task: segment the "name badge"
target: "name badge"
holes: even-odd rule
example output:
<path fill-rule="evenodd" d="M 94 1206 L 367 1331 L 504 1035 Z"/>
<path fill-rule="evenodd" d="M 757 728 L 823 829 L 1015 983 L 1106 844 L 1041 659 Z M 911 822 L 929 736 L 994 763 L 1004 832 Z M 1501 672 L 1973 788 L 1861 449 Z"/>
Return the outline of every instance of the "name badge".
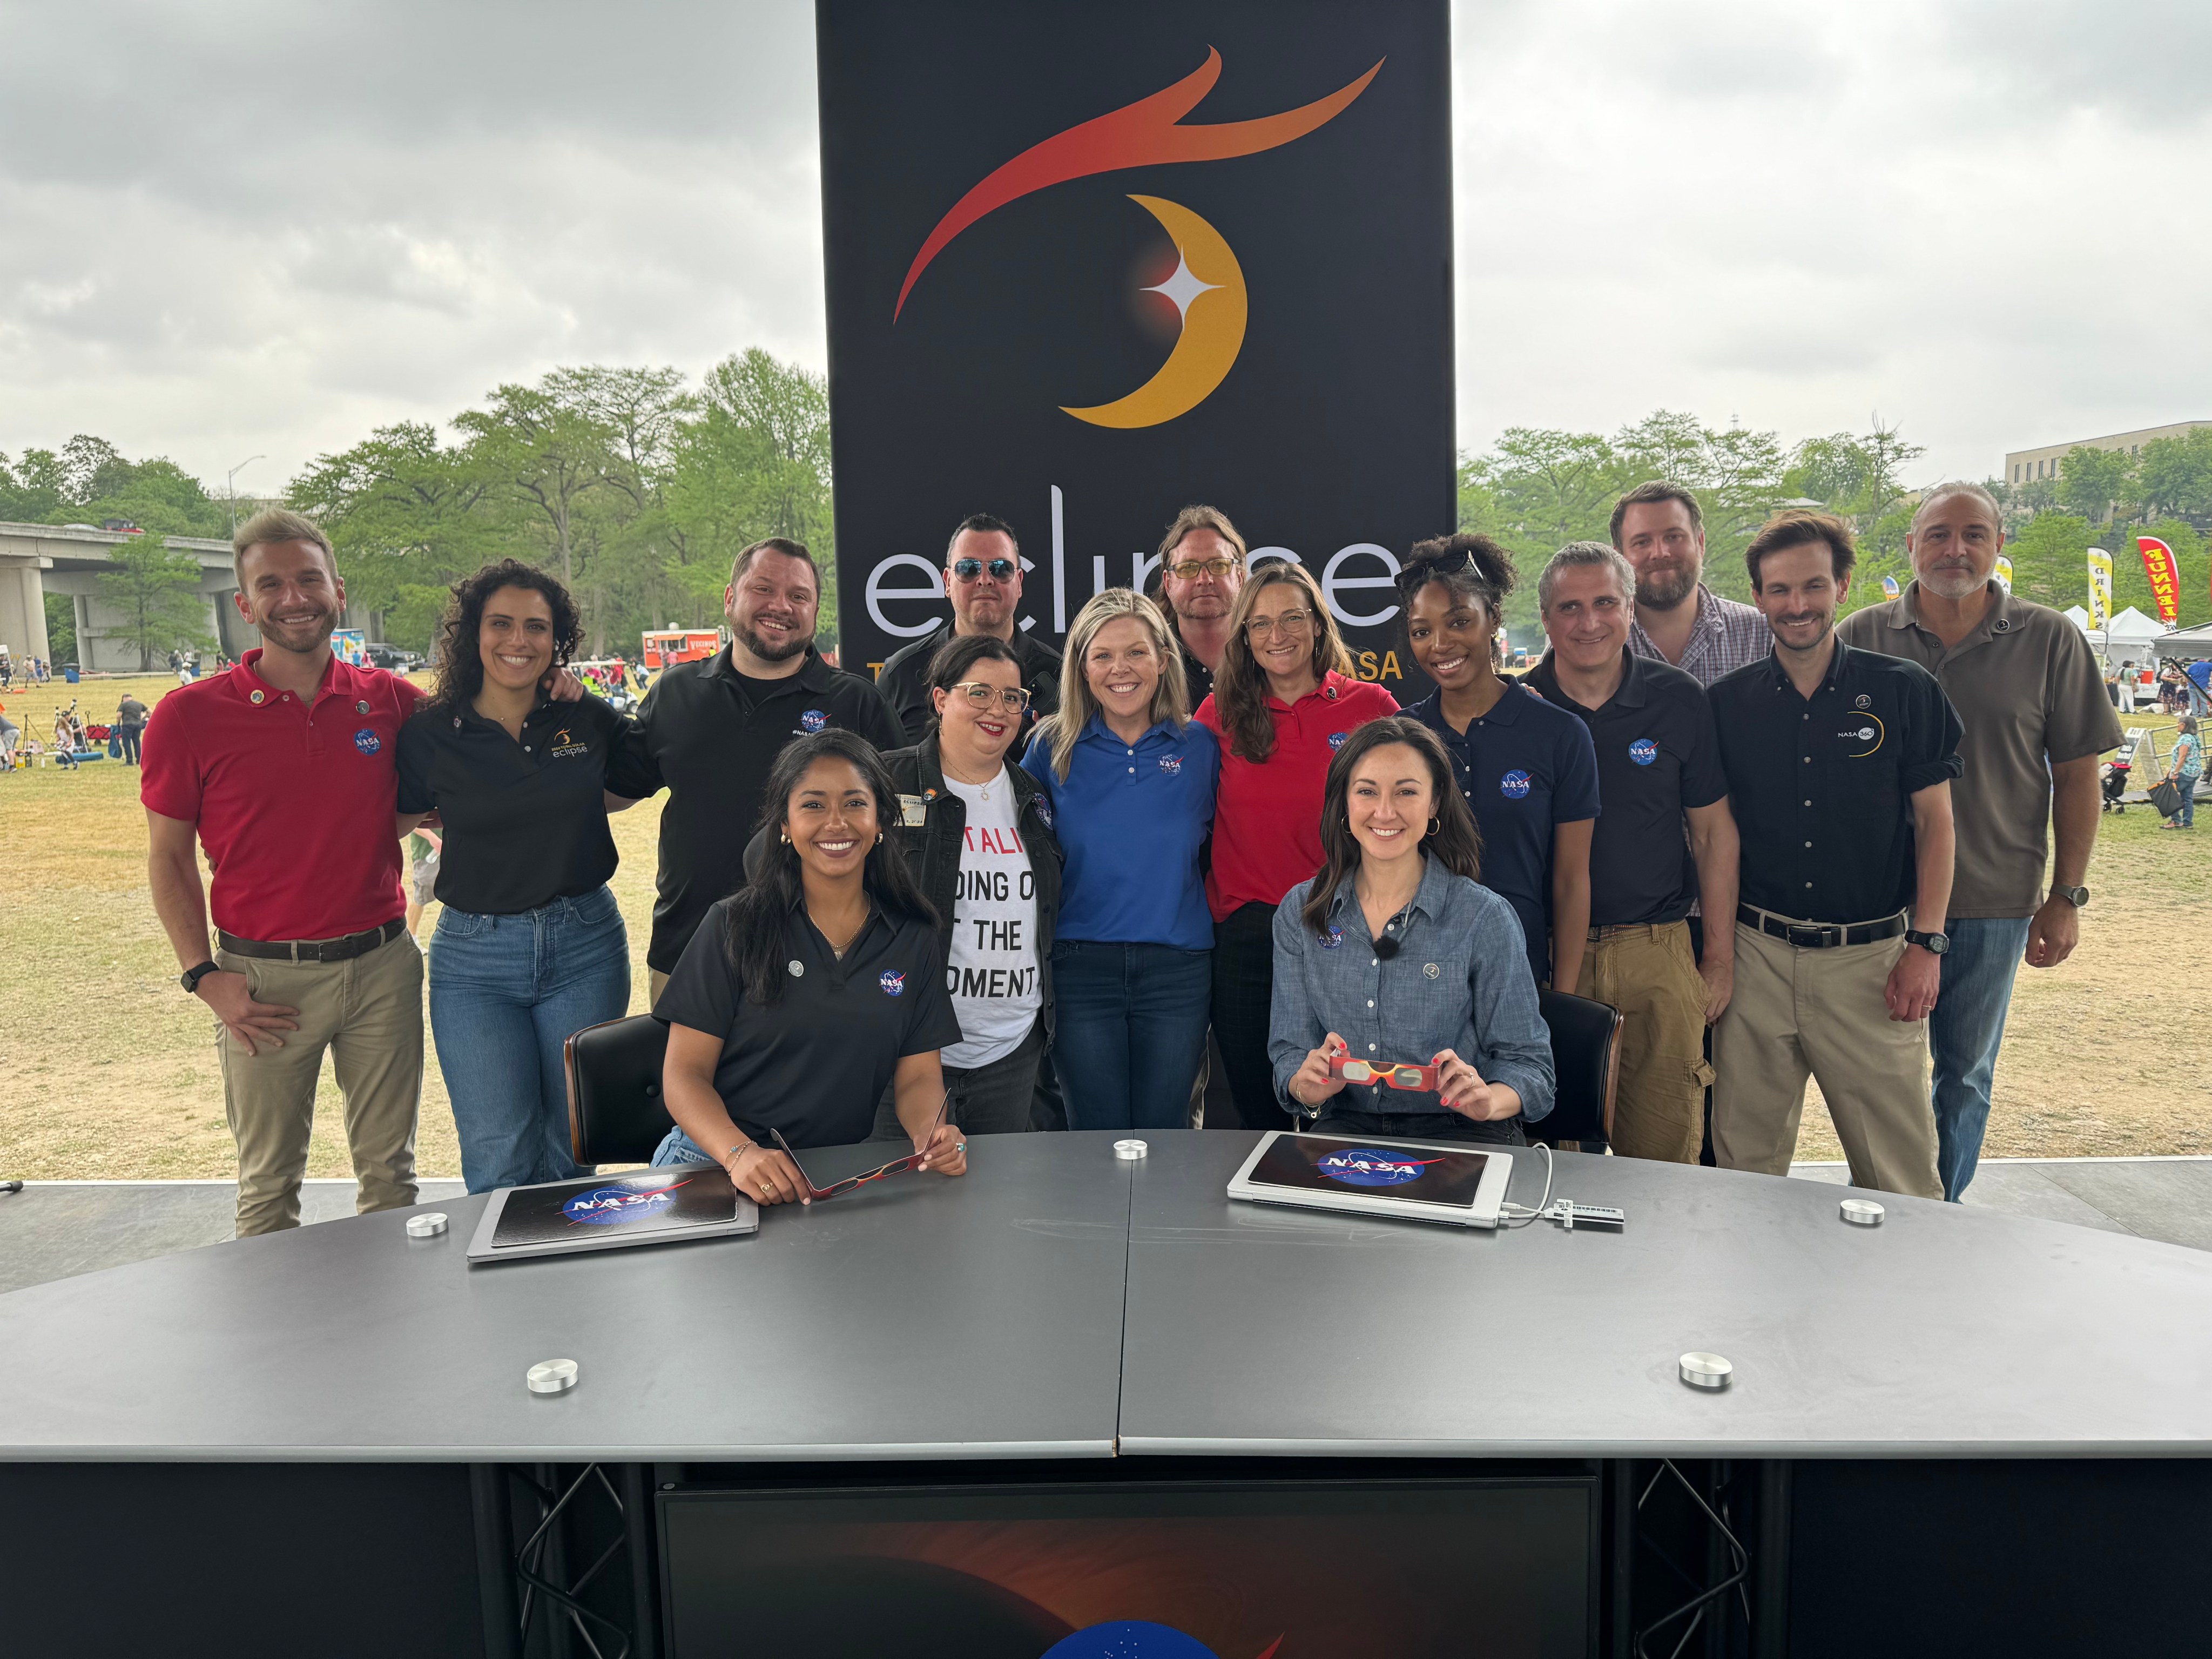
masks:
<path fill-rule="evenodd" d="M 899 798 L 901 807 L 901 823 L 902 827 L 921 827 L 926 824 L 927 805 L 923 797 L 902 793 Z"/>

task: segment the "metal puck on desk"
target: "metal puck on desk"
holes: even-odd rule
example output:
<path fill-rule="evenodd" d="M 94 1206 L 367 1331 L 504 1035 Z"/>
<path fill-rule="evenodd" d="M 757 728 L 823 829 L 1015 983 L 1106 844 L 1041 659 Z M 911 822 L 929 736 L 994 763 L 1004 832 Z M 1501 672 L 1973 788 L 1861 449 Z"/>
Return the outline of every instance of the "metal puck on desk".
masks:
<path fill-rule="evenodd" d="M 1860 1226 L 1873 1227 L 1881 1225 L 1886 1212 L 1882 1205 L 1874 1200 L 1853 1198 L 1842 1200 L 1839 1206 L 1840 1217 L 1844 1222 Z"/>
<path fill-rule="evenodd" d="M 441 1212 L 429 1212 L 409 1218 L 405 1224 L 405 1231 L 410 1237 L 415 1238 L 427 1238 L 441 1235 L 448 1230 L 448 1217 Z"/>
<path fill-rule="evenodd" d="M 1123 1139 L 1114 1143 L 1113 1149 L 1116 1158 L 1125 1160 L 1134 1160 L 1145 1158 L 1148 1154 L 1149 1148 L 1146 1141 L 1137 1139 Z"/>
<path fill-rule="evenodd" d="M 1680 1355 L 1678 1364 L 1680 1379 L 1694 1388 L 1712 1390 L 1723 1389 L 1729 1386 L 1733 1370 L 1731 1363 L 1723 1357 L 1711 1352 L 1693 1352 Z"/>
<path fill-rule="evenodd" d="M 556 1358 L 537 1364 L 529 1368 L 526 1380 L 529 1391 L 538 1394 L 558 1394 L 572 1389 L 577 1382 L 580 1369 L 574 1360 L 567 1358 Z"/>

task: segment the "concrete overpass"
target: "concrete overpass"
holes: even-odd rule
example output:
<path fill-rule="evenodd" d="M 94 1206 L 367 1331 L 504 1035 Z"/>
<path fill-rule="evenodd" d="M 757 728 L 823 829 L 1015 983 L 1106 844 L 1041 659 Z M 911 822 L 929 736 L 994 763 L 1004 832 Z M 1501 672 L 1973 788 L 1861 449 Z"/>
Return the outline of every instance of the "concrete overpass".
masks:
<path fill-rule="evenodd" d="M 52 659 L 44 600 L 46 594 L 67 594 L 74 604 L 79 665 L 84 669 L 130 673 L 140 671 L 137 649 L 109 634 L 123 618 L 98 598 L 98 576 L 113 569 L 111 550 L 136 538 L 125 533 L 88 527 L 0 522 L 0 641 L 19 662 L 28 656 Z M 191 554 L 201 568 L 198 592 L 206 612 L 204 629 L 234 658 L 259 641 L 237 614 L 232 598 L 238 586 L 228 541 L 171 536 L 167 542 L 171 551 Z"/>

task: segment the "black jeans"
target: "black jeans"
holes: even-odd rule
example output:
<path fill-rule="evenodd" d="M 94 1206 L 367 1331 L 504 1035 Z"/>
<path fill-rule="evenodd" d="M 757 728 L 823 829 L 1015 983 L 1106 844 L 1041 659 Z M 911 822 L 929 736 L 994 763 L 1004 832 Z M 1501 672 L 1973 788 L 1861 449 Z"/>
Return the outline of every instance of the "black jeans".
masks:
<path fill-rule="evenodd" d="M 1291 1127 L 1291 1116 L 1277 1102 L 1268 1049 L 1272 995 L 1274 906 L 1250 902 L 1215 924 L 1212 971 L 1212 1022 L 1214 1039 L 1223 1060 L 1235 1111 L 1235 1121 L 1218 1121 L 1210 1108 L 1204 1126 L 1210 1128 L 1278 1129 Z"/>
<path fill-rule="evenodd" d="M 1514 1146 L 1527 1146 L 1521 1117 L 1478 1121 L 1452 1112 L 1379 1113 L 1333 1109 L 1333 1102 L 1313 1127 L 1312 1133 L 1341 1136 L 1370 1136 L 1419 1140 L 1459 1140 Z"/>
<path fill-rule="evenodd" d="M 1040 1063 L 1044 1054 L 1043 1018 L 1040 1013 L 1024 1040 L 1010 1053 L 982 1066 L 967 1069 L 943 1066 L 944 1081 L 951 1101 L 950 1119 L 969 1134 L 1028 1132 L 1033 1128 L 1032 1108 Z M 895 1089 L 887 1089 L 879 1106 L 871 1139 L 897 1140 L 908 1139 L 896 1112 Z"/>

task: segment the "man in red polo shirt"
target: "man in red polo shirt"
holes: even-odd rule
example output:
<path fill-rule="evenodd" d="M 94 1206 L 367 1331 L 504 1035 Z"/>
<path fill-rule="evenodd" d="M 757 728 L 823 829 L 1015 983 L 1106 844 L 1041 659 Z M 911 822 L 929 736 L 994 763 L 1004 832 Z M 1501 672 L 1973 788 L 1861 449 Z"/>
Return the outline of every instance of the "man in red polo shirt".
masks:
<path fill-rule="evenodd" d="M 396 734 L 422 695 L 399 677 L 337 661 L 328 643 L 345 600 L 328 539 L 312 519 L 273 508 L 241 525 L 234 538 L 240 611 L 264 642 L 228 671 L 174 690 L 156 706 L 143 741 L 142 799 L 150 826 L 149 879 L 155 908 L 185 972 L 179 982 L 214 1012 L 228 1118 L 240 1159 L 235 1230 L 240 1237 L 297 1226 L 318 1077 L 327 1048 L 344 1097 L 346 1129 L 362 1212 L 416 1202 L 414 1145 L 422 1068 L 422 956 L 404 927 L 396 822 Z M 204 900 L 192 845 L 197 834 L 212 868 L 210 902 Z M 209 908 L 218 931 L 216 955 L 209 952 Z"/>

